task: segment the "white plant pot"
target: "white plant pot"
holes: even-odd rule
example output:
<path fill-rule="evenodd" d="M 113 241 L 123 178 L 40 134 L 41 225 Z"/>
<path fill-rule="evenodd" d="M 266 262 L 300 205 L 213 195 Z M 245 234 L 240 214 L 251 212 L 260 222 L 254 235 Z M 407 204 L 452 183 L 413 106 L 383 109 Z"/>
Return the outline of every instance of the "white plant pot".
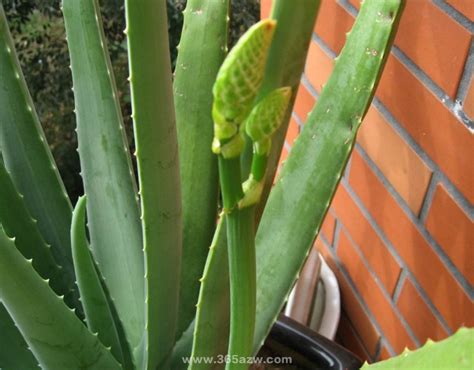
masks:
<path fill-rule="evenodd" d="M 335 336 L 339 322 L 340 316 L 340 293 L 338 283 L 335 275 L 319 253 L 312 251 L 309 256 L 299 278 L 290 294 L 284 313 L 287 316 L 309 327 L 315 331 L 329 339 L 333 340 Z"/>

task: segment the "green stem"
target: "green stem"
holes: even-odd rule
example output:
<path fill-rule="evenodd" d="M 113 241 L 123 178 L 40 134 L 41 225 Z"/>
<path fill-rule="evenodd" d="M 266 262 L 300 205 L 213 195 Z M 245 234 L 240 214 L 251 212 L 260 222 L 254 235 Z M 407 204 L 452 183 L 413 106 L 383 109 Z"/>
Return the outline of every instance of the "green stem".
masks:
<path fill-rule="evenodd" d="M 224 208 L 224 213 L 231 213 L 236 206 L 238 202 L 243 196 L 243 192 L 241 182 L 240 157 L 236 157 L 227 159 L 220 155 L 218 161 L 219 167 L 219 172 L 221 189 Z"/>
<path fill-rule="evenodd" d="M 227 223 L 231 308 L 230 332 L 228 352 L 230 361 L 225 368 L 229 370 L 248 369 L 248 365 L 240 363 L 242 359 L 251 356 L 255 323 L 256 305 L 256 271 L 255 248 L 254 207 L 239 209 L 237 205 L 243 195 L 240 170 L 240 156 L 234 158 L 226 159 L 219 155 L 219 170 L 223 202 Z"/>
<path fill-rule="evenodd" d="M 255 152 L 254 151 L 252 159 L 251 172 L 255 180 L 256 181 L 260 181 L 264 178 L 266 171 L 268 159 L 268 154 L 259 154 Z"/>
<path fill-rule="evenodd" d="M 228 370 L 247 369 L 248 365 L 241 359 L 246 359 L 252 355 L 252 348 L 255 324 L 256 302 L 256 273 L 255 250 L 254 207 L 249 207 L 242 209 L 238 209 L 230 213 L 226 216 L 227 220 L 227 227 L 230 281 L 231 305 L 231 317 L 229 345 L 228 353 L 230 361 L 225 368 Z"/>

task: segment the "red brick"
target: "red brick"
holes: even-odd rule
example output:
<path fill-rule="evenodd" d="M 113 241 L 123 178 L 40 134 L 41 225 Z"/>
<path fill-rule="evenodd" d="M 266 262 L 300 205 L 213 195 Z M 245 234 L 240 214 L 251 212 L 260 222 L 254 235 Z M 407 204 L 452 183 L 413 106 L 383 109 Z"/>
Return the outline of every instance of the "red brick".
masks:
<path fill-rule="evenodd" d="M 394 290 L 401 271 L 400 267 L 385 245 L 373 229 L 352 199 L 342 184 L 340 185 L 334 198 L 332 208 L 338 219 L 349 233 L 354 241 L 360 248 L 365 258 L 372 269 L 376 274 L 388 292 L 392 294 Z"/>
<path fill-rule="evenodd" d="M 370 356 L 367 353 L 361 342 L 349 321 L 344 314 L 340 317 L 340 322 L 338 327 L 337 334 L 338 338 L 340 338 L 341 344 L 359 357 L 363 361 L 371 362 Z"/>
<path fill-rule="evenodd" d="M 278 168 L 274 181 L 275 182 L 278 177 L 278 175 L 289 153 L 287 149 L 283 146 L 281 154 L 279 160 L 278 164 Z"/>
<path fill-rule="evenodd" d="M 470 202 L 474 204 L 474 177 L 469 169 L 472 165 L 471 158 L 474 158 L 474 136 L 470 133 L 468 128 L 464 125 L 418 80 L 394 57 L 390 57 L 383 73 L 377 95 L 388 109 L 417 143 L 423 148 L 433 161 L 439 165 L 441 169 L 467 198 Z"/>
<path fill-rule="evenodd" d="M 469 89 L 464 102 L 464 106 L 463 108 L 465 113 L 472 119 L 474 119 L 474 78 L 471 79 L 471 80 Z"/>
<path fill-rule="evenodd" d="M 464 275 L 471 285 L 474 285 L 474 227 L 473 222 L 465 212 L 460 207 L 442 185 L 438 183 L 429 213 L 425 223 L 428 230 L 433 237 L 440 245 L 462 274 Z"/>
<path fill-rule="evenodd" d="M 305 73 L 313 88 L 320 92 L 321 92 L 323 86 L 327 81 L 332 71 L 333 67 L 333 60 L 312 40 L 308 52 L 308 57 L 306 63 L 305 69 Z"/>
<path fill-rule="evenodd" d="M 354 293 L 348 282 L 339 269 L 338 269 L 333 257 L 325 245 L 318 239 L 315 246 L 317 247 L 336 276 L 338 281 L 341 297 L 341 302 L 342 308 L 349 319 L 358 335 L 361 339 L 369 355 L 374 356 L 380 335 L 374 325 L 366 314 L 360 302 Z"/>
<path fill-rule="evenodd" d="M 355 8 L 359 10 L 360 8 L 361 0 L 349 0 L 349 3 L 352 4 Z"/>
<path fill-rule="evenodd" d="M 316 100 L 302 83 L 301 83 L 299 87 L 294 107 L 294 111 L 303 122 L 305 122 L 310 111 L 312 110 Z"/>
<path fill-rule="evenodd" d="M 421 343 L 425 343 L 428 338 L 435 340 L 440 340 L 448 336 L 448 335 L 432 312 L 423 300 L 413 284 L 409 279 L 406 279 L 397 302 L 397 306 L 404 317 Z"/>
<path fill-rule="evenodd" d="M 382 346 L 380 354 L 380 360 L 384 360 L 388 359 L 392 357 L 390 354 L 390 353 L 386 347 L 387 346 Z"/>
<path fill-rule="evenodd" d="M 463 14 L 472 22 L 474 22 L 474 2 L 471 1 L 473 0 L 445 0 L 456 9 Z"/>
<path fill-rule="evenodd" d="M 416 346 L 404 327 L 387 297 L 383 293 L 381 289 L 364 265 L 360 256 L 356 251 L 344 232 L 341 232 L 337 249 L 337 253 L 343 265 L 349 273 L 362 297 L 373 313 L 385 336 L 391 344 L 395 351 L 398 353 L 402 352 L 405 347 L 415 348 Z"/>
<path fill-rule="evenodd" d="M 285 139 L 287 143 L 291 147 L 299 134 L 299 127 L 295 119 L 292 117 L 290 120 L 287 132 L 286 139 Z"/>
<path fill-rule="evenodd" d="M 354 20 L 335 0 L 322 0 L 318 16 L 315 27 L 316 34 L 338 55 L 346 41 L 346 33 L 350 31 Z"/>
<path fill-rule="evenodd" d="M 330 245 L 333 245 L 335 227 L 336 225 L 336 220 L 332 213 L 328 212 L 326 215 L 321 228 L 321 232 Z"/>
<path fill-rule="evenodd" d="M 452 98 L 455 98 L 460 79 L 462 75 L 466 59 L 468 55 L 471 39 L 471 35 L 469 31 L 460 25 L 431 1 L 412 0 L 407 1 L 400 23 L 394 43 L 444 91 Z M 359 0 L 350 0 L 351 4 L 360 9 Z M 474 4 L 471 0 L 457 0 L 466 3 Z"/>
<path fill-rule="evenodd" d="M 473 306 L 469 298 L 460 285 L 411 221 L 360 156 L 355 151 L 352 158 L 349 182 L 360 199 L 364 204 L 411 271 L 416 277 L 434 304 L 453 330 L 463 325 L 474 326 Z"/>
<path fill-rule="evenodd" d="M 419 213 L 432 175 L 431 171 L 416 153 L 387 122 L 376 108 L 372 106 L 365 117 L 358 134 L 357 140 L 368 155 L 372 159 L 388 180 L 416 215 Z"/>
<path fill-rule="evenodd" d="M 409 58 L 431 77 L 438 86 L 452 98 L 456 98 L 456 93 L 470 46 L 471 36 L 470 32 L 459 24 L 431 1 L 407 1 L 400 23 L 395 42 Z"/>
<path fill-rule="evenodd" d="M 267 18 L 269 17 L 271 12 L 272 0 L 261 0 L 261 9 L 260 16 L 261 14 L 261 19 Z"/>

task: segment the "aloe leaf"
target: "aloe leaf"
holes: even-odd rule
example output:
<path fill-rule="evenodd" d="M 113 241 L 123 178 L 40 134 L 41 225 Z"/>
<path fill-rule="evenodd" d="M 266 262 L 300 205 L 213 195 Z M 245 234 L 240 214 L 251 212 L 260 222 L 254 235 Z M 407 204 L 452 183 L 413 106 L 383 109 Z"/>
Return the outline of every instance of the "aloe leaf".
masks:
<path fill-rule="evenodd" d="M 4 306 L 0 302 L 0 369 L 5 370 L 39 370 L 39 365 L 18 329 Z"/>
<path fill-rule="evenodd" d="M 283 86 L 291 86 L 293 90 L 292 102 L 294 99 L 304 66 L 307 52 L 320 0 L 306 0 L 298 4 L 284 0 L 275 0 L 271 17 L 277 21 L 273 42 L 270 48 L 266 68 L 273 66 L 272 72 L 266 71 L 259 96 L 262 97 L 271 90 Z M 201 326 L 195 329 L 195 333 L 193 353 L 194 356 L 212 356 L 225 355 L 227 349 L 230 313 L 228 259 L 226 235 L 226 228 L 221 226 L 214 237 L 218 242 L 217 250 L 223 253 L 209 254 L 206 264 L 206 284 L 200 288 L 204 290 L 211 286 L 213 291 L 218 291 L 222 298 L 217 301 L 202 299 L 196 315 L 196 322 L 201 317 Z M 290 107 L 288 113 L 283 122 L 282 126 L 273 139 L 270 161 L 271 161 L 277 148 L 282 146 L 291 111 Z M 183 356 L 187 344 L 189 357 L 193 340 L 187 330 L 180 342 L 179 356 Z M 274 170 L 272 174 L 269 167 L 266 178 L 273 178 Z M 200 368 L 212 368 L 211 365 L 199 364 Z M 218 343 L 214 350 L 208 343 Z M 251 155 L 248 159 L 248 171 L 252 160 Z M 252 145 L 248 149 L 252 155 Z M 181 358 L 175 358 L 176 362 L 181 361 Z M 207 330 L 206 327 L 212 327 L 213 330 Z M 204 292 L 199 294 L 208 295 Z M 259 284 L 257 279 L 257 290 Z"/>
<path fill-rule="evenodd" d="M 292 3 L 284 0 L 274 0 L 270 18 L 277 20 L 277 26 L 266 66 L 264 79 L 257 98 L 258 102 L 275 89 L 287 86 L 292 87 L 292 93 L 286 114 L 279 128 L 272 138 L 272 145 L 268 161 L 264 187 L 257 213 L 261 213 L 271 189 L 291 116 L 291 114 L 303 71 L 314 25 L 320 6 L 320 0 L 306 0 L 296 6 Z M 243 173 L 246 177 L 249 173 L 252 157 L 252 142 L 247 139 L 245 151 L 242 162 Z"/>
<path fill-rule="evenodd" d="M 473 353 L 474 343 L 474 329 L 462 327 L 450 337 L 438 342 L 434 342 L 430 339 L 420 348 L 413 351 L 407 349 L 400 355 L 378 363 L 370 364 L 365 363 L 361 370 L 420 370 L 443 369 L 469 370 L 473 368 L 474 364 L 474 357 Z"/>
<path fill-rule="evenodd" d="M 124 363 L 119 339 L 110 307 L 103 289 L 92 257 L 90 253 L 86 235 L 85 222 L 86 197 L 84 196 L 79 198 L 73 213 L 71 232 L 71 241 L 75 270 L 82 303 L 84 308 L 86 322 L 88 327 L 93 333 L 97 333 L 99 338 L 107 347 L 111 347 L 111 352 L 120 363 Z"/>
<path fill-rule="evenodd" d="M 230 310 L 229 271 L 227 261 L 228 255 L 225 218 L 221 217 L 218 223 L 205 265 L 203 275 L 200 279 L 201 285 L 197 307 L 196 318 L 189 326 L 175 346 L 172 359 L 172 369 L 178 370 L 189 368 L 185 359 L 196 358 L 224 358 L 227 352 L 230 326 L 229 322 Z M 194 362 L 189 365 L 190 369 L 224 368 L 224 363 L 220 366 Z"/>
<path fill-rule="evenodd" d="M 146 320 L 145 359 L 144 369 L 160 369 L 170 356 L 175 340 L 178 306 L 180 269 L 182 242 L 182 221 L 178 147 L 172 89 L 172 79 L 167 28 L 166 0 L 151 0 L 138 2 L 133 0 L 126 0 L 127 28 L 133 115 L 141 201 L 142 223 L 145 259 Z"/>
<path fill-rule="evenodd" d="M 62 299 L 53 292 L 46 281 L 41 278 L 34 270 L 30 261 L 26 260 L 17 249 L 14 239 L 10 239 L 0 226 L 0 292 L 0 299 L 15 322 L 42 368 L 55 369 L 117 369 L 121 368 L 109 351 L 83 324 L 65 304 Z"/>
<path fill-rule="evenodd" d="M 254 346 L 256 352 L 263 342 L 285 301 L 324 218 L 354 144 L 358 127 L 369 106 L 386 58 L 389 53 L 392 38 L 395 33 L 397 21 L 401 13 L 402 0 L 366 0 L 363 5 L 344 48 L 336 62 L 334 70 L 304 128 L 294 146 L 271 193 L 264 211 L 256 237 L 257 249 L 257 273 L 258 279 L 257 302 L 257 323 Z"/>
<path fill-rule="evenodd" d="M 24 201 L 29 213 L 37 222 L 37 227 L 46 243 L 51 244 L 51 251 L 57 263 L 63 268 L 66 279 L 69 283 L 74 282 L 74 273 L 71 254 L 69 234 L 72 208 L 63 184 L 48 146 L 18 61 L 11 35 L 8 28 L 2 5 L 0 3 L 0 150 L 5 167 L 9 172 L 16 188 L 25 197 Z"/>
<path fill-rule="evenodd" d="M 190 357 L 190 350 L 192 346 L 194 327 L 195 321 L 192 322 L 176 343 L 174 347 L 170 364 L 171 369 L 176 370 L 183 370 L 188 369 L 189 365 L 188 361 L 186 359 Z"/>
<path fill-rule="evenodd" d="M 176 110 L 176 120 L 178 132 L 183 211 L 183 248 L 177 338 L 188 327 L 195 315 L 195 307 L 199 291 L 199 277 L 201 277 L 216 224 L 218 192 L 217 161 L 215 155 L 209 150 L 213 136 L 213 124 L 211 115 L 212 103 L 212 87 L 227 49 L 227 34 L 229 1 L 188 0 L 184 16 L 184 24 L 180 42 L 173 87 Z"/>
<path fill-rule="evenodd" d="M 229 334 L 229 304 L 230 300 L 229 283 L 229 271 L 227 262 L 228 256 L 226 233 L 226 225 L 225 218 L 222 218 L 218 225 L 211 245 L 201 281 L 201 286 L 197 308 L 196 319 L 194 323 L 194 340 L 192 346 L 192 358 L 213 358 L 217 360 L 218 356 L 225 356 L 227 350 Z M 214 366 L 198 362 L 190 364 L 189 370 L 208 369 Z"/>
<path fill-rule="evenodd" d="M 46 244 L 38 228 L 38 224 L 30 215 L 24 201 L 24 197 L 18 193 L 10 177 L 3 164 L 0 161 L 0 222 L 3 226 L 5 233 L 11 237 L 16 236 L 16 245 L 25 258 L 29 259 L 33 259 L 33 266 L 38 273 L 45 279 L 49 279 L 52 289 L 58 294 L 66 296 L 65 300 L 71 308 L 79 306 L 78 298 L 74 291 L 74 280 L 70 280 L 70 275 L 66 274 L 64 269 L 57 265 L 52 254 L 51 247 Z"/>
<path fill-rule="evenodd" d="M 135 184 L 119 106 L 113 74 L 105 44 L 98 3 L 94 0 L 63 0 L 63 10 L 71 60 L 76 112 L 80 159 L 85 190 L 88 197 L 87 207 L 88 221 L 93 255 L 100 268 L 132 349 L 139 349 L 144 330 L 144 273 L 141 230 Z"/>

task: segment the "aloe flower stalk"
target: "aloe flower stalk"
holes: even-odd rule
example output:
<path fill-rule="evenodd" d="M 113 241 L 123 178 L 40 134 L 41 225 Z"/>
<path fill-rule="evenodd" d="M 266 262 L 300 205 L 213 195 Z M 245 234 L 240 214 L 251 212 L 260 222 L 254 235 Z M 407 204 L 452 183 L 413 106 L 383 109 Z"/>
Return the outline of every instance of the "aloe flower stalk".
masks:
<path fill-rule="evenodd" d="M 251 356 L 255 322 L 256 298 L 255 224 L 255 205 L 259 200 L 263 185 L 263 179 L 272 136 L 280 125 L 288 104 L 291 92 L 290 88 L 284 88 L 273 91 L 252 110 L 252 106 L 263 80 L 265 66 L 276 23 L 272 20 L 263 20 L 248 30 L 228 56 L 219 71 L 213 91 L 214 99 L 212 113 L 214 121 L 214 138 L 212 149 L 219 157 L 219 171 L 225 216 L 227 220 L 228 253 L 230 278 L 231 318 L 228 353 L 232 361 L 228 364 L 227 369 L 247 368 L 244 359 Z M 246 130 L 254 142 L 254 160 L 250 177 L 242 187 L 240 164 L 245 141 L 244 134 Z"/>

